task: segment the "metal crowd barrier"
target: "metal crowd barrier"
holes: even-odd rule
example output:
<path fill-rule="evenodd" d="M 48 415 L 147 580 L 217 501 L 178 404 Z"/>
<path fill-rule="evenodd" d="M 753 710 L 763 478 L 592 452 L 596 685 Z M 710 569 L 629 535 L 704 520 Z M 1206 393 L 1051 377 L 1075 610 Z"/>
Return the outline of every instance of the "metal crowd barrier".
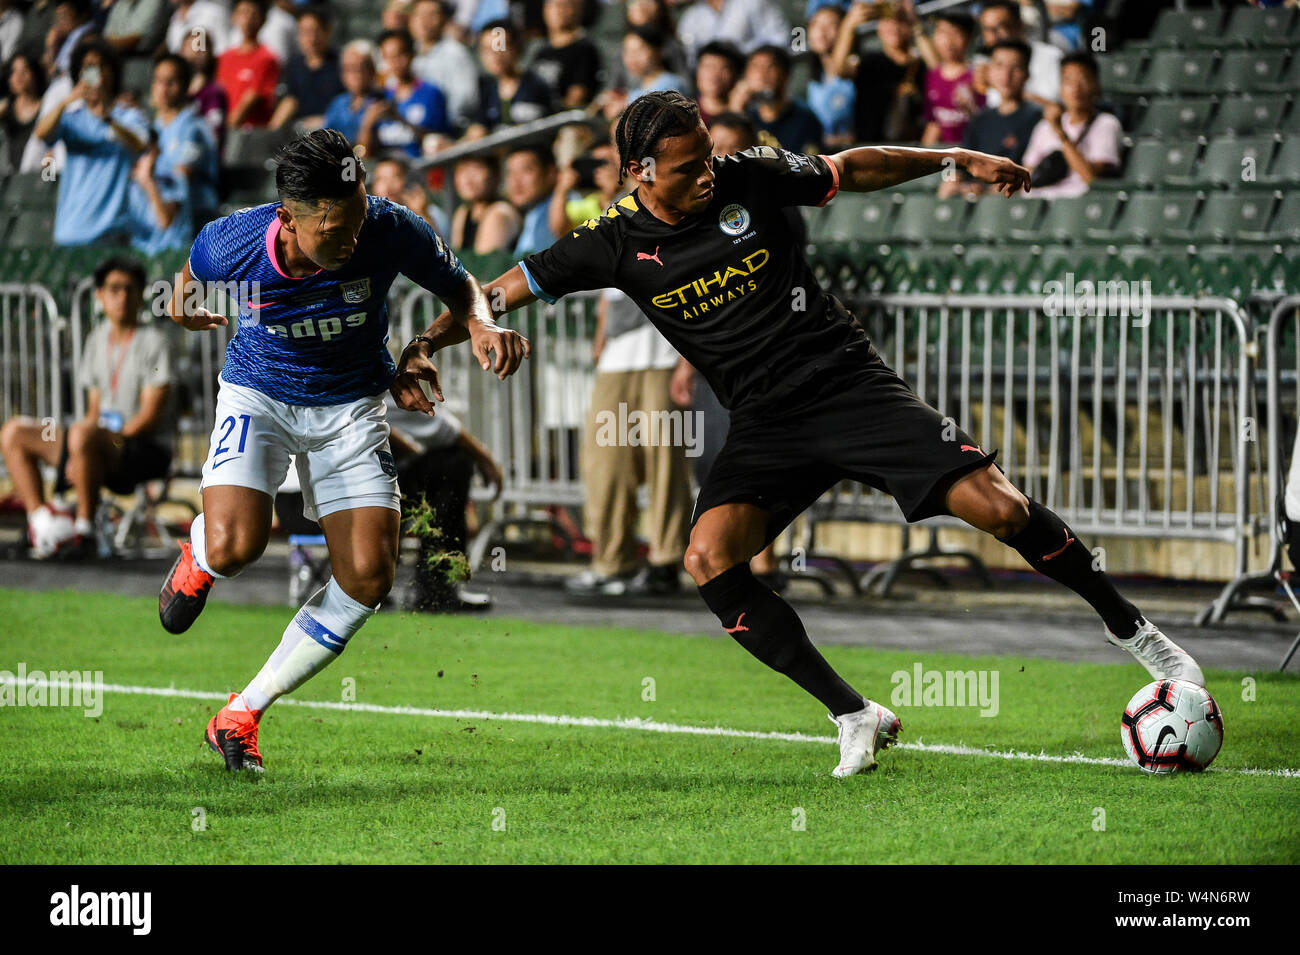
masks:
<path fill-rule="evenodd" d="M 76 384 L 76 369 L 80 353 L 80 339 L 68 344 L 66 340 L 67 329 L 52 295 L 44 286 L 33 283 L 0 283 L 0 346 L 3 350 L 3 366 L 0 372 L 0 421 L 23 415 L 61 424 L 67 403 L 72 400 L 80 412 L 80 390 Z M 73 356 L 71 367 L 65 362 L 70 350 Z"/>

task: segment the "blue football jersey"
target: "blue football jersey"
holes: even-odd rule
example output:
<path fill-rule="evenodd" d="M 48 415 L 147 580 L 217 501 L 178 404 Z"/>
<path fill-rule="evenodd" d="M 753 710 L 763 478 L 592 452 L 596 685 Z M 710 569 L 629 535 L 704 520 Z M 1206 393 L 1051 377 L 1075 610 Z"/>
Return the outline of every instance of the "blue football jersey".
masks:
<path fill-rule="evenodd" d="M 459 260 L 424 220 L 403 206 L 382 198 L 368 197 L 368 212 L 351 259 L 341 268 L 296 279 L 283 273 L 275 257 L 275 244 L 280 226 L 275 203 L 248 208 L 208 223 L 194 240 L 189 259 L 190 274 L 201 283 L 221 283 L 239 302 L 238 329 L 227 349 L 222 378 L 233 384 L 249 387 L 286 404 L 305 406 L 340 404 L 383 392 L 394 378 L 395 365 L 386 347 L 388 336 L 387 292 L 399 271 L 438 297 L 462 286 L 467 274 Z"/>

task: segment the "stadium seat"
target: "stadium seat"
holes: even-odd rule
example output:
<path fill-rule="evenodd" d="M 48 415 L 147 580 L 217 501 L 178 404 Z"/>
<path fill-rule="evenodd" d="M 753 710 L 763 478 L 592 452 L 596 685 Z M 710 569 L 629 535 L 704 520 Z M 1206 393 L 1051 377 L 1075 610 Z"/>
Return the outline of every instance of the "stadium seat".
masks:
<path fill-rule="evenodd" d="M 1229 193 L 1217 192 L 1209 195 L 1195 222 L 1194 231 L 1198 240 L 1224 242 L 1237 241 L 1250 242 L 1269 240 L 1268 227 L 1274 199 L 1271 194 L 1260 192 L 1243 192 Z"/>
<path fill-rule="evenodd" d="M 1047 203 L 1039 201 L 1013 199 L 997 196 L 986 196 L 977 201 L 966 226 L 967 237 L 972 240 L 1002 242 L 1012 241 L 1019 235 L 1032 239 L 1037 233 L 1037 225 Z"/>
<path fill-rule="evenodd" d="M 36 173 L 19 173 L 10 177 L 4 193 L 4 202 L 6 207 L 20 212 L 24 211 L 53 212 L 57 199 L 57 185 L 55 181 L 45 179 L 41 173 Z"/>
<path fill-rule="evenodd" d="M 1224 99 L 1207 130 L 1209 136 L 1242 135 L 1276 131 L 1280 126 L 1281 118 L 1289 103 L 1284 95 L 1254 97 L 1236 96 Z"/>
<path fill-rule="evenodd" d="M 1135 93 L 1144 91 L 1142 79 L 1145 71 L 1146 54 L 1141 50 L 1108 52 L 1098 58 L 1102 91 L 1107 94 L 1118 93 Z"/>
<path fill-rule="evenodd" d="M 1296 38 L 1296 10 L 1279 7 L 1260 9 L 1247 6 L 1238 6 L 1232 13 L 1223 35 L 1221 45 L 1246 46 L 1275 46 L 1284 47 L 1294 45 Z"/>
<path fill-rule="evenodd" d="M 1300 132 L 1294 132 L 1285 136 L 1267 173 L 1263 180 L 1266 184 L 1300 186 Z"/>
<path fill-rule="evenodd" d="M 1215 46 L 1221 33 L 1222 13 L 1218 10 L 1200 9 L 1188 11 L 1167 9 L 1162 11 L 1150 35 L 1149 45 L 1160 47 L 1174 47 Z"/>
<path fill-rule="evenodd" d="M 1275 240 L 1293 243 L 1300 243 L 1300 192 L 1293 191 L 1286 194 L 1275 212 L 1268 230 L 1270 237 Z"/>
<path fill-rule="evenodd" d="M 1274 137 L 1257 136 L 1219 138 L 1210 142 L 1200 164 L 1197 175 L 1201 182 L 1231 188 L 1236 188 L 1253 185 L 1263 179 L 1268 169 L 1274 146 Z"/>
<path fill-rule="evenodd" d="M 137 56 L 125 57 L 122 63 L 121 87 L 125 90 L 135 92 L 142 102 L 148 102 L 149 89 L 151 84 L 153 64 L 149 57 Z"/>
<path fill-rule="evenodd" d="M 1214 103 L 1210 98 L 1192 99 L 1170 98 L 1153 100 L 1143 114 L 1137 125 L 1134 135 L 1139 138 L 1166 137 L 1183 137 L 1200 134 L 1204 131 Z"/>
<path fill-rule="evenodd" d="M 811 240 L 820 242 L 831 241 L 846 242 L 856 240 L 878 242 L 887 240 L 896 207 L 895 198 L 885 192 L 866 194 L 842 193 L 823 210 L 809 210 L 808 219 Z"/>
<path fill-rule="evenodd" d="M 1128 199 L 1114 227 L 1114 236 L 1121 240 L 1154 242 L 1187 239 L 1192 237 L 1192 224 L 1198 200 L 1195 195 L 1184 193 L 1136 193 Z"/>
<path fill-rule="evenodd" d="M 1249 50 L 1237 50 L 1228 53 L 1222 61 L 1214 83 L 1216 90 L 1234 93 L 1263 91 L 1274 88 L 1282 76 L 1287 54 L 1281 51 Z"/>
<path fill-rule="evenodd" d="M 1206 51 L 1160 50 L 1155 53 L 1143 77 L 1141 85 L 1147 90 L 1155 93 L 1170 94 L 1204 93 L 1209 90 L 1216 54 Z"/>
<path fill-rule="evenodd" d="M 1300 91 L 1300 53 L 1293 53 L 1288 65 L 1281 74 L 1271 81 L 1263 83 L 1259 86 L 1260 91 L 1281 92 L 1289 92 L 1294 93 Z"/>
<path fill-rule="evenodd" d="M 1191 182 L 1196 164 L 1198 149 L 1196 143 L 1184 141 L 1140 140 L 1134 144 L 1128 155 L 1123 176 L 1124 181 L 1144 187 L 1151 187 L 1166 183 Z"/>
<path fill-rule="evenodd" d="M 265 170 L 279 148 L 291 140 L 294 134 L 291 128 L 286 127 L 280 130 L 264 129 L 237 129 L 228 131 L 224 151 L 224 163 L 229 166 L 252 167 Z"/>
<path fill-rule="evenodd" d="M 898 214 L 894 229 L 894 235 L 899 241 L 919 243 L 960 241 L 964 234 L 964 221 L 971 203 L 964 199 L 939 199 L 932 195 L 914 194 L 905 197 Z"/>
<path fill-rule="evenodd" d="M 1108 238 L 1120 205 L 1120 196 L 1113 193 L 1089 194 L 1077 197 L 1053 199 L 1042 221 L 1039 231 L 1043 240 L 1062 243 L 1081 243 L 1088 238 Z"/>

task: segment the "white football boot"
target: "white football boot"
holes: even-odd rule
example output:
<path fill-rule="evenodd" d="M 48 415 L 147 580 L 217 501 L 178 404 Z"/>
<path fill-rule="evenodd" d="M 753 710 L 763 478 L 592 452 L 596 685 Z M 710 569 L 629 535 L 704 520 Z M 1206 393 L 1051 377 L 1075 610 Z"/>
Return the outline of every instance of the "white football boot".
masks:
<path fill-rule="evenodd" d="M 839 764 L 833 771 L 833 776 L 841 778 L 872 770 L 876 767 L 875 752 L 884 750 L 897 739 L 897 735 L 902 729 L 901 722 L 893 712 L 877 703 L 867 700 L 863 709 L 836 717 L 828 714 L 830 720 L 838 726 Z"/>
<path fill-rule="evenodd" d="M 1109 643 L 1126 649 L 1137 661 L 1143 665 L 1155 680 L 1183 680 L 1204 687 L 1204 678 L 1200 667 L 1190 655 L 1166 636 L 1151 622 L 1144 620 L 1135 636 L 1127 640 L 1118 638 L 1106 628 L 1106 638 Z"/>

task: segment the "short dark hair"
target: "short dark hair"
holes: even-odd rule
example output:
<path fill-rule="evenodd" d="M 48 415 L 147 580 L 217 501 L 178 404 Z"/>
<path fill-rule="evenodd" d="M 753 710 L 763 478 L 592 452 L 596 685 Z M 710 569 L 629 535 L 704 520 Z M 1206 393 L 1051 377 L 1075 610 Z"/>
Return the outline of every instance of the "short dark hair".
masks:
<path fill-rule="evenodd" d="M 101 62 L 111 75 L 111 84 L 105 84 L 106 99 L 112 100 L 121 91 L 121 71 L 120 60 L 115 51 L 103 38 L 96 34 L 87 34 L 78 41 L 71 54 L 70 73 L 74 83 L 80 81 L 85 59 L 92 53 L 98 54 Z"/>
<path fill-rule="evenodd" d="M 1024 67 L 1028 69 L 1032 56 L 1032 50 L 1028 43 L 1021 40 L 1000 40 L 993 44 L 989 51 L 990 56 L 999 50 L 1004 49 L 1008 49 L 1013 51 L 1020 55 Z"/>
<path fill-rule="evenodd" d="M 785 47 L 774 44 L 766 44 L 756 48 L 749 54 L 747 62 L 751 62 L 755 58 L 761 55 L 770 56 L 788 77 L 792 68 L 792 58 L 790 53 Z"/>
<path fill-rule="evenodd" d="M 1081 67 L 1091 74 L 1093 80 L 1099 82 L 1100 78 L 1099 64 L 1096 59 L 1091 53 L 1084 51 L 1075 51 L 1062 56 L 1060 66 L 1062 70 L 1069 65 L 1076 65 Z"/>
<path fill-rule="evenodd" d="M 242 3 L 250 3 L 258 7 L 259 11 L 264 19 L 269 15 L 269 0 L 232 0 L 230 7 L 232 12 L 235 7 Z"/>
<path fill-rule="evenodd" d="M 738 74 L 743 70 L 745 59 L 738 47 L 728 41 L 717 40 L 704 44 L 698 51 L 696 57 L 696 64 L 705 56 L 712 55 L 722 57 L 728 61 L 734 72 Z"/>
<path fill-rule="evenodd" d="M 300 21 L 306 17 L 314 17 L 325 28 L 332 29 L 334 24 L 334 17 L 332 11 L 325 3 L 315 2 L 310 2 L 294 13 L 296 20 Z"/>
<path fill-rule="evenodd" d="M 3 66 L 3 75 L 0 79 L 6 92 L 8 88 L 7 84 L 15 63 L 20 60 L 25 62 L 29 70 L 33 75 L 38 97 L 43 95 L 47 87 L 47 77 L 45 69 L 39 58 L 29 53 L 19 50 Z"/>
<path fill-rule="evenodd" d="M 710 129 L 719 126 L 737 131 L 743 135 L 751 142 L 757 142 L 757 130 L 753 122 L 745 115 L 735 112 L 724 112 L 713 117 L 709 123 Z"/>
<path fill-rule="evenodd" d="M 143 293 L 146 286 L 147 276 L 144 264 L 133 257 L 121 255 L 116 255 L 105 259 L 96 266 L 93 274 L 94 288 L 101 289 L 106 284 L 108 277 L 112 272 L 119 271 L 128 274 L 134 282 L 138 290 Z"/>
<path fill-rule="evenodd" d="M 277 154 L 275 176 L 277 192 L 282 202 L 288 200 L 314 205 L 318 202 L 343 199 L 353 195 L 365 178 L 365 165 L 354 154 L 350 143 L 339 131 L 326 128 L 303 135 L 285 145 Z"/>
<path fill-rule="evenodd" d="M 179 55 L 168 51 L 163 51 L 154 57 L 152 65 L 154 69 L 166 62 L 176 68 L 182 88 L 187 99 L 190 82 L 193 76 L 193 69 L 190 63 Z"/>
<path fill-rule="evenodd" d="M 382 32 L 379 36 L 376 42 L 376 47 L 382 47 L 384 43 L 395 38 L 401 40 L 409 52 L 414 53 L 415 47 L 413 38 L 408 31 L 399 29 L 390 29 Z"/>
<path fill-rule="evenodd" d="M 969 14 L 963 11 L 942 10 L 935 14 L 936 21 L 946 22 L 960 30 L 968 39 L 972 37 L 976 30 L 976 24 L 974 18 Z"/>
<path fill-rule="evenodd" d="M 531 154 L 544 169 L 554 167 L 556 163 L 555 155 L 550 147 L 542 143 L 533 143 L 519 146 L 508 150 L 506 156 L 524 153 Z"/>
<path fill-rule="evenodd" d="M 92 0 L 56 0 L 52 9 L 61 6 L 71 6 L 80 19 L 89 19 L 93 18 L 95 11 L 95 6 Z"/>
<path fill-rule="evenodd" d="M 641 26 L 631 26 L 627 29 L 626 34 L 636 36 L 649 46 L 656 50 L 662 50 L 667 40 L 662 30 L 652 25 L 643 25 Z"/>
<path fill-rule="evenodd" d="M 485 24 L 479 31 L 480 38 L 485 33 L 490 33 L 499 30 L 503 32 L 509 39 L 513 45 L 518 45 L 519 35 L 519 31 L 517 27 L 511 20 L 503 18 L 491 21 Z"/>
<path fill-rule="evenodd" d="M 676 91 L 648 91 L 626 107 L 620 116 L 616 127 L 615 138 L 619 156 L 619 183 L 623 182 L 629 162 L 654 155 L 662 138 L 689 134 L 700 125 L 699 103 Z"/>
<path fill-rule="evenodd" d="M 987 0 L 979 11 L 981 15 L 990 10 L 1001 9 L 1008 13 L 1016 23 L 1022 23 L 1022 18 L 1019 6 L 1014 0 Z"/>

